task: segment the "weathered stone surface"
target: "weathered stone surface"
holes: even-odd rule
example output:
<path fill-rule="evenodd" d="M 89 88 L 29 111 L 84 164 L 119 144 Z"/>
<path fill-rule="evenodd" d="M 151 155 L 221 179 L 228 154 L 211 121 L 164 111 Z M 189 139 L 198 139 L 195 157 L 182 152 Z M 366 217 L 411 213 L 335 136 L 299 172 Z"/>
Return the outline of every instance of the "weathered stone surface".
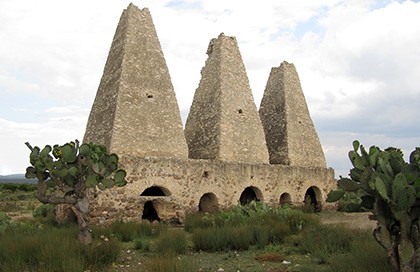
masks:
<path fill-rule="evenodd" d="M 333 169 L 302 167 L 291 167 L 286 165 L 252 164 L 189 159 L 161 158 L 157 160 L 150 158 L 141 158 L 126 156 L 121 158 L 121 164 L 127 171 L 129 179 L 139 178 L 137 183 L 130 183 L 125 186 L 125 196 L 132 200 L 131 204 L 122 201 L 123 197 L 117 194 L 113 188 L 108 196 L 102 191 L 97 198 L 91 200 L 91 206 L 93 210 L 98 208 L 108 207 L 114 211 L 117 217 L 112 220 L 127 218 L 140 221 L 143 213 L 144 204 L 148 201 L 152 201 L 162 221 L 178 217 L 181 211 L 188 213 L 199 211 L 200 201 L 204 195 L 211 194 L 215 196 L 218 210 L 237 205 L 244 190 L 249 187 L 257 195 L 259 200 L 273 206 L 280 205 L 281 196 L 285 194 L 289 196 L 286 202 L 296 205 L 302 205 L 308 189 L 313 188 L 320 205 L 325 205 L 324 201 L 329 191 L 336 187 Z M 159 187 L 167 196 L 139 196 L 149 187 Z M 143 167 L 163 170 L 159 174 L 155 172 L 149 172 L 145 175 L 140 172 Z M 171 178 L 174 174 L 182 176 L 180 180 Z M 111 220 L 108 212 L 106 219 Z M 136 160 L 136 165 L 130 162 Z M 204 175 L 205 171 L 209 175 Z"/>
<path fill-rule="evenodd" d="M 320 167 L 326 167 L 326 162 L 320 142 L 309 113 L 303 92 L 300 83 L 299 78 L 294 65 L 284 61 L 280 66 L 272 68 L 260 107 L 259 112 L 265 133 L 271 164 L 281 164 L 295 166 Z"/>
<path fill-rule="evenodd" d="M 268 153 L 263 130 L 249 84 L 242 58 L 235 38 L 226 36 L 222 32 L 217 39 L 212 39 L 207 50 L 208 58 L 204 67 L 201 72 L 202 76 L 199 86 L 196 91 L 192 105 L 186 122 L 185 133 L 189 150 L 189 158 L 196 159 L 214 159 L 224 161 L 232 161 L 250 163 L 268 163 Z"/>
<path fill-rule="evenodd" d="M 333 169 L 326 168 L 324 155 L 310 117 L 294 66 L 286 63 L 278 68 L 273 68 L 264 96 L 259 115 L 254 102 L 236 39 L 222 35 L 211 41 L 208 51 L 209 57 L 202 71 L 202 77 L 187 121 L 184 138 L 178 107 L 161 48 L 148 9 L 140 10 L 131 3 L 121 17 L 89 119 L 84 140 L 105 145 L 120 156 L 120 166 L 127 171 L 127 183 L 125 187 L 95 192 L 90 197 L 92 223 L 107 224 L 118 219 L 125 221 L 158 220 L 174 220 L 181 223 L 187 213 L 222 209 L 253 200 L 259 200 L 273 206 L 285 204 L 302 205 L 308 193 L 318 206 L 322 206 L 328 192 L 336 186 Z M 269 147 L 271 164 L 265 138 Z"/>
<path fill-rule="evenodd" d="M 131 3 L 121 16 L 111 47 L 104 71 L 89 118 L 84 139 L 84 142 L 93 142 L 106 145 L 111 152 L 141 156 L 162 156 L 187 158 L 188 150 L 184 135 L 179 109 L 169 74 L 159 41 L 148 9 L 140 10 Z"/>

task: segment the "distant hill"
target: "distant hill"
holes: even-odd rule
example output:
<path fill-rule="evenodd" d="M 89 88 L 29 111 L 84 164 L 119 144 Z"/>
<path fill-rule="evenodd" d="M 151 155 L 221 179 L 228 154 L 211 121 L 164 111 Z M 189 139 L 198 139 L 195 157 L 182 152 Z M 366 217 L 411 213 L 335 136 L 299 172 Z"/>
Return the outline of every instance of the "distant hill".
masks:
<path fill-rule="evenodd" d="M 0 175 L 0 183 L 19 183 L 17 184 L 26 183 L 36 183 L 37 180 L 35 179 L 26 179 L 24 174 L 13 174 L 11 175 Z"/>

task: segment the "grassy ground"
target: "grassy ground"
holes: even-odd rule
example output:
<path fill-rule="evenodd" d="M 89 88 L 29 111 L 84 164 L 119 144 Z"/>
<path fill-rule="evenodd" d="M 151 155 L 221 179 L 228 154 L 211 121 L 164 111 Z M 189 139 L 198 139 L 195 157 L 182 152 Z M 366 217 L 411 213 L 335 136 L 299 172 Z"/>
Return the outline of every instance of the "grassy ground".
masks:
<path fill-rule="evenodd" d="M 375 222 L 369 221 L 367 213 L 348 214 L 331 211 L 314 215 L 302 215 L 300 211 L 291 213 L 284 218 L 292 228 L 285 228 L 284 236 L 262 244 L 250 243 L 247 250 L 233 249 L 224 249 L 210 252 L 197 249 L 193 241 L 199 239 L 196 230 L 208 229 L 211 224 L 223 227 L 224 222 L 229 222 L 236 227 L 245 222 L 245 227 L 254 226 L 267 215 L 263 212 L 257 211 L 253 215 L 257 220 L 243 216 L 239 211 L 227 212 L 218 217 L 207 216 L 193 220 L 183 228 L 163 225 L 116 224 L 108 229 L 93 228 L 96 248 L 79 248 L 74 243 L 77 238 L 77 231 L 65 227 L 56 231 L 57 226 L 51 226 L 47 218 L 32 218 L 32 211 L 40 206 L 31 190 L 13 190 L 0 188 L 0 211 L 12 218 L 9 222 L 19 222 L 15 228 L 2 236 L 0 227 L 0 239 L 5 247 L 0 247 L 0 271 L 12 271 L 14 263 L 30 257 L 30 267 L 22 264 L 29 271 L 58 271 L 75 271 L 79 269 L 91 271 L 179 271 L 183 272 L 194 271 L 227 271 L 240 272 L 249 271 L 253 272 L 264 271 L 274 272 L 345 271 L 389 271 L 387 264 L 386 255 L 373 239 L 371 233 Z M 19 253 L 18 245 L 13 245 L 14 239 L 19 240 L 19 244 L 24 244 L 29 240 L 32 251 L 47 252 L 62 247 L 64 234 L 71 249 L 64 248 L 60 251 L 75 251 L 62 255 L 63 262 L 56 262 L 56 268 L 46 269 L 45 264 L 49 262 L 52 254 L 46 254 L 36 257 L 24 252 L 21 258 L 7 263 L 6 259 L 11 257 L 3 253 L 13 248 Z M 108 265 L 100 267 L 102 255 L 86 258 L 86 253 L 94 255 L 100 252 L 111 257 L 107 259 Z M 20 239 L 29 232 L 35 234 L 39 239 Z M 266 218 L 265 227 L 280 223 Z M 269 226 L 268 230 L 282 228 L 281 224 Z M 62 263 L 67 263 L 79 268 L 71 270 Z M 44 248 L 45 239 L 50 239 L 48 248 Z M 57 235 L 57 240 L 60 245 L 54 245 L 55 240 L 51 235 Z M 108 239 L 114 243 L 112 247 L 106 247 Z M 25 244 L 20 250 L 25 252 Z M 210 236 L 210 242 L 216 238 Z M 49 233 L 44 238 L 42 233 Z M 115 255 L 117 249 L 119 254 Z"/>

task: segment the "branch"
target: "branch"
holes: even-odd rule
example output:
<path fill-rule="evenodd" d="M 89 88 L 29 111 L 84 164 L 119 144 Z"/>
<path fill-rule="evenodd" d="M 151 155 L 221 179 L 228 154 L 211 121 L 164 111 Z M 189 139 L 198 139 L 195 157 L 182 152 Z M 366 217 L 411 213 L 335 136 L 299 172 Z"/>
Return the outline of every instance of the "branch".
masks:
<path fill-rule="evenodd" d="M 77 203 L 77 199 L 74 197 L 70 196 L 66 196 L 60 197 L 53 195 L 43 195 L 39 193 L 36 196 L 37 199 L 41 202 L 45 204 L 71 204 L 73 205 Z"/>
<path fill-rule="evenodd" d="M 46 194 L 47 188 L 47 186 L 44 180 L 38 180 L 37 188 L 38 190 L 36 197 L 39 201 L 45 204 L 72 204 L 74 205 L 77 201 L 76 197 L 68 196 L 59 197 L 55 195 L 48 195 Z"/>

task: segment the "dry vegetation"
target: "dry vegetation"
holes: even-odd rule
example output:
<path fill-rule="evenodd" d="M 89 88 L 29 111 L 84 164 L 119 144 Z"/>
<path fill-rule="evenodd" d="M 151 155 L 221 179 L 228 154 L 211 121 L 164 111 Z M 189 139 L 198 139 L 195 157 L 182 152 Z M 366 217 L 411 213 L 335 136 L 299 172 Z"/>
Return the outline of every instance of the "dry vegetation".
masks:
<path fill-rule="evenodd" d="M 85 271 L 216 271 L 286 271 L 290 272 L 321 271 L 389 271 L 385 254 L 372 238 L 371 231 L 375 223 L 369 220 L 367 213 L 346 214 L 331 211 L 317 214 L 308 214 L 296 209 L 271 209 L 259 204 L 247 208 L 241 207 L 215 214 L 198 214 L 190 216 L 184 227 L 161 224 L 116 223 L 107 228 L 93 227 L 94 245 L 90 247 L 82 246 L 77 243 L 77 226 L 58 226 L 52 219 L 51 207 L 37 204 L 31 191 L 22 192 L 0 189 L 1 199 L 7 199 L 8 204 L 3 201 L 0 211 L 12 218 L 0 224 L 1 252 L 13 252 L 13 256 L 0 253 L 0 271 Z M 56 254 L 58 250 L 67 254 Z M 15 207 L 23 207 L 20 211 Z"/>

